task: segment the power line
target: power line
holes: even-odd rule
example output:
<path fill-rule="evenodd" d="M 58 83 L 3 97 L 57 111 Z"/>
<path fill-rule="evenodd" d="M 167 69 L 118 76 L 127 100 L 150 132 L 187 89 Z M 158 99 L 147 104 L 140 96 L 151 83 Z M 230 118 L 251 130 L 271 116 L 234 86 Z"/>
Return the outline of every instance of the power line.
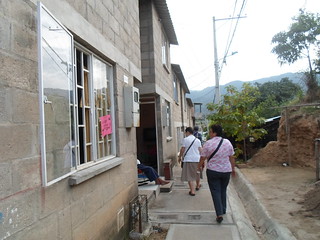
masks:
<path fill-rule="evenodd" d="M 194 77 L 200 74 L 204 71 L 210 68 L 212 68 L 212 64 L 209 65 L 203 69 L 192 75 L 187 77 L 189 79 Z"/>
<path fill-rule="evenodd" d="M 234 18 L 237 4 L 238 1 L 236 0 L 234 6 L 233 12 L 231 16 L 233 17 L 231 18 Z M 230 38 L 232 25 L 232 22 L 231 22 L 229 31 L 227 41 L 226 42 L 228 43 Z M 227 55 L 227 51 L 228 45 L 227 43 L 225 51 L 224 56 Z"/>
<path fill-rule="evenodd" d="M 233 41 L 235 34 L 236 31 L 238 26 L 239 20 L 242 17 L 240 17 L 242 13 L 247 2 L 246 0 L 243 0 L 241 8 L 239 12 L 239 14 L 237 18 L 235 19 L 237 19 L 235 27 L 230 41 L 226 48 L 225 53 L 223 59 L 224 59 L 222 63 L 222 66 L 225 61 L 225 57 L 226 58 L 230 49 L 230 47 Z M 236 2 L 237 4 L 237 0 L 236 0 Z"/>

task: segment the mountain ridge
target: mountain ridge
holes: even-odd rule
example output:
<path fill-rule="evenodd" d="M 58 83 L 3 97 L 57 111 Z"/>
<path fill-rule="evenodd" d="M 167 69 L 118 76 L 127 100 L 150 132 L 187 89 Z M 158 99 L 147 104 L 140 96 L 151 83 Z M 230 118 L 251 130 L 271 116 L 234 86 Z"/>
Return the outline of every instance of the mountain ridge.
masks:
<path fill-rule="evenodd" d="M 244 83 L 252 83 L 250 84 L 258 83 L 262 84 L 268 82 L 280 81 L 283 78 L 288 78 L 294 83 L 298 83 L 296 84 L 302 85 L 301 80 L 301 73 L 295 73 L 290 72 L 282 74 L 258 79 L 257 80 L 247 81 L 236 80 L 231 82 L 224 85 L 220 85 L 220 95 L 222 96 L 226 94 L 226 87 L 230 85 L 231 85 L 235 86 L 239 91 Z M 210 86 L 212 87 L 208 87 L 201 90 L 190 90 L 190 95 L 189 93 L 187 97 L 191 99 L 193 103 L 202 103 L 203 107 L 202 108 L 202 113 L 207 114 L 208 112 L 206 106 L 208 103 L 212 103 L 214 98 L 214 86 Z M 199 111 L 195 111 L 197 110 L 196 108 L 194 112 L 199 112 Z"/>

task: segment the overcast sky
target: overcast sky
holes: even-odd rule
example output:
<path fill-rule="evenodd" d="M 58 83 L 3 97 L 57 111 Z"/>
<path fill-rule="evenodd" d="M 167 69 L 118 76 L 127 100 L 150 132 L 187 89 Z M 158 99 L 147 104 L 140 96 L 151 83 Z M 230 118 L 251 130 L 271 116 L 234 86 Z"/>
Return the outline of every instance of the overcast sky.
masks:
<path fill-rule="evenodd" d="M 272 46 L 271 41 L 272 37 L 277 33 L 281 31 L 287 31 L 292 21 L 292 17 L 299 15 L 299 8 L 304 8 L 310 12 L 320 11 L 320 0 L 247 0 L 241 15 L 246 17 L 239 20 L 234 37 L 229 50 L 229 55 L 233 52 L 238 52 L 237 54 L 227 57 L 226 65 L 223 66 L 220 79 L 220 85 L 236 80 L 249 81 L 290 72 L 298 72 L 307 68 L 307 63 L 305 59 L 293 65 L 279 65 L 276 55 L 271 53 Z M 239 12 L 244 0 L 167 0 L 167 3 L 179 44 L 178 46 L 171 45 L 171 62 L 180 65 L 190 90 L 200 90 L 215 85 L 214 71 L 213 28 L 213 16 L 217 19 L 228 18 L 232 16 L 236 5 L 235 16 L 239 15 Z M 226 50 L 229 34 L 231 31 L 230 40 L 237 20 L 222 20 L 215 22 L 218 53 L 218 59 L 222 59 Z"/>

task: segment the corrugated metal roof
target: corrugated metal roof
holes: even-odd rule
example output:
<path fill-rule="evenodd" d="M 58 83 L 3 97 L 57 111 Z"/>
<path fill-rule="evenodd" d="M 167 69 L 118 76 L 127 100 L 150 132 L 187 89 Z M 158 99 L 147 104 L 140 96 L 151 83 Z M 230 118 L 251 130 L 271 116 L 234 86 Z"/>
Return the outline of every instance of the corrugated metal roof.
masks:
<path fill-rule="evenodd" d="M 277 116 L 275 117 L 269 118 L 265 120 L 266 124 L 268 122 L 273 122 L 271 121 L 277 120 L 281 118 L 281 116 Z"/>
<path fill-rule="evenodd" d="M 169 10 L 167 5 L 166 0 L 153 0 L 156 8 L 161 20 L 161 24 L 162 23 L 168 38 L 170 44 L 178 45 L 177 37 L 176 36 L 173 25 L 170 15 Z"/>
<path fill-rule="evenodd" d="M 189 90 L 186 82 L 184 76 L 180 67 L 180 65 L 176 64 L 171 64 L 171 66 L 178 79 L 180 80 L 181 84 L 186 92 L 186 93 L 190 93 L 190 91 Z"/>

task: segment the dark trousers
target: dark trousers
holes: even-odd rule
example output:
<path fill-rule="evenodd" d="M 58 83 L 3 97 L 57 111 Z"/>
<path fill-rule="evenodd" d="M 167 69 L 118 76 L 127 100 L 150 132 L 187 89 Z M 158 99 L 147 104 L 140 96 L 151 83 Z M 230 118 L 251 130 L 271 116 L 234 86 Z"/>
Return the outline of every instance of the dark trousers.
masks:
<path fill-rule="evenodd" d="M 227 188 L 230 178 L 231 173 L 230 172 L 226 173 L 219 172 L 207 169 L 206 173 L 209 186 L 216 213 L 217 216 L 220 216 L 226 213 L 227 202 L 226 197 L 227 199 L 226 191 L 227 193 Z"/>
<path fill-rule="evenodd" d="M 145 176 L 146 175 L 149 180 L 149 181 L 153 181 L 157 179 L 158 177 L 159 179 L 159 175 L 158 174 L 152 167 L 141 164 L 137 164 L 138 169 L 139 169 L 144 172 Z"/>

